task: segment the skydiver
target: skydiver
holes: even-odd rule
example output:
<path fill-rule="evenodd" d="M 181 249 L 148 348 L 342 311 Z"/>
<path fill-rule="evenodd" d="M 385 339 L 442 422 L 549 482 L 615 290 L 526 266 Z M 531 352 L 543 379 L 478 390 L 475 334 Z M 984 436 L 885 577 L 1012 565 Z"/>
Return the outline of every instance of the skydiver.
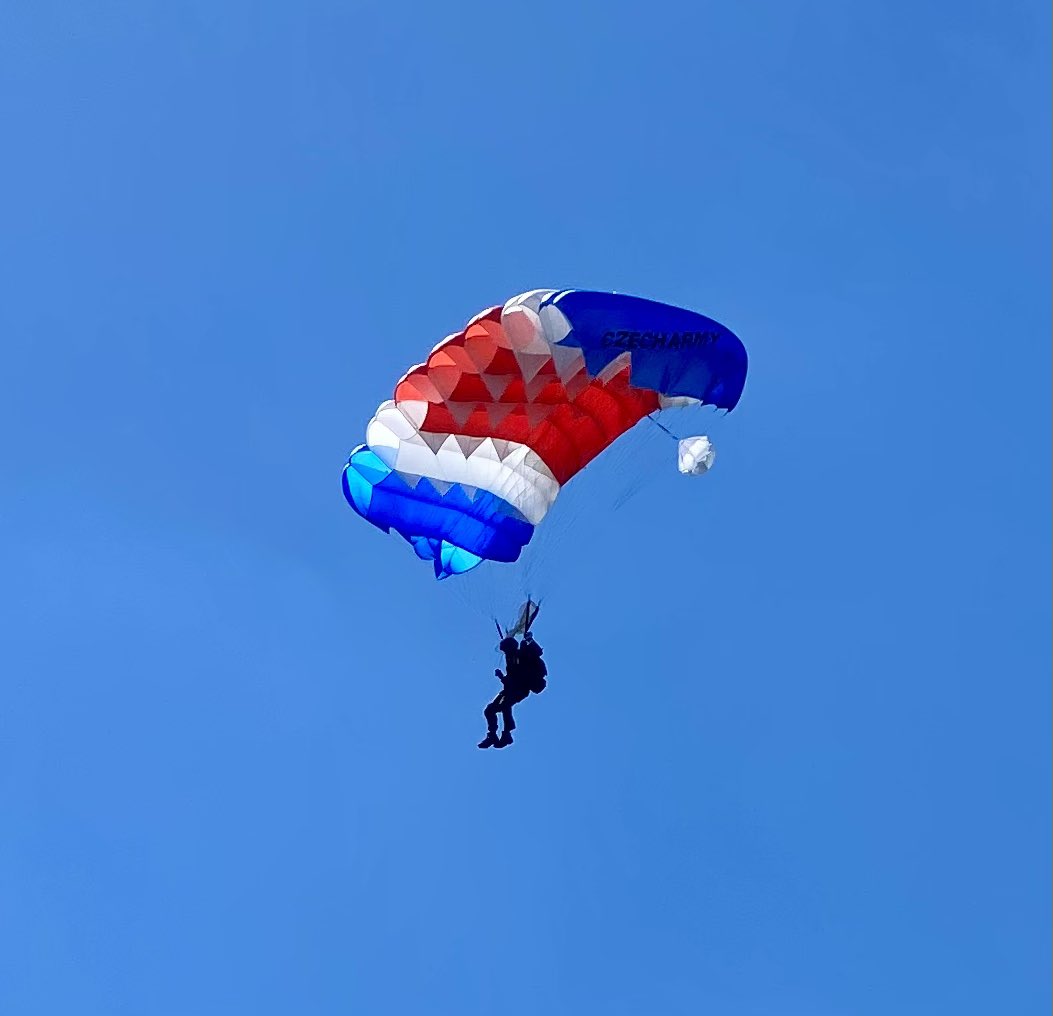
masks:
<path fill-rule="evenodd" d="M 505 655 L 506 671 L 495 670 L 495 675 L 502 681 L 503 689 L 484 710 L 488 730 L 487 735 L 477 747 L 484 748 L 494 747 L 503 748 L 514 742 L 511 732 L 516 726 L 512 712 L 513 706 L 524 700 L 531 692 L 540 693 L 546 686 L 547 667 L 541 659 L 543 650 L 534 640 L 532 633 L 528 631 L 520 645 L 513 636 L 506 636 L 498 646 Z M 502 716 L 503 728 L 501 735 L 497 736 L 497 714 Z"/>
<path fill-rule="evenodd" d="M 484 714 L 487 724 L 487 735 L 477 746 L 484 749 L 492 747 L 503 748 L 513 743 L 512 732 L 516 726 L 512 713 L 512 708 L 527 697 L 531 691 L 519 662 L 519 644 L 513 636 L 505 636 L 498 647 L 505 654 L 505 673 L 496 668 L 495 675 L 502 683 L 502 691 L 484 708 Z M 502 717 L 503 729 L 499 738 L 497 734 L 498 713 Z"/>

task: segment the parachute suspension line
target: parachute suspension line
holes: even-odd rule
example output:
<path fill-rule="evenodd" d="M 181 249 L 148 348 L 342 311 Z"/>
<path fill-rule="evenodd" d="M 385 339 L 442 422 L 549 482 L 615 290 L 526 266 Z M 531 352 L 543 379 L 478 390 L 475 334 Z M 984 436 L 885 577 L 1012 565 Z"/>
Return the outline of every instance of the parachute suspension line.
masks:
<path fill-rule="evenodd" d="M 661 430 L 675 440 L 679 441 L 680 438 L 656 419 L 653 414 L 648 414 L 647 418 Z"/>
<path fill-rule="evenodd" d="M 620 511 L 626 503 L 638 495 L 651 480 L 650 475 L 636 467 L 638 462 L 647 460 L 654 450 L 654 441 L 665 441 L 655 433 L 641 426 L 632 428 L 615 442 L 613 452 L 607 452 L 608 459 L 615 459 L 616 455 L 616 473 L 624 473 L 630 478 L 618 490 L 611 504 L 612 511 Z M 675 437 L 669 429 L 655 419 L 651 414 L 647 414 L 647 419 L 667 435 Z M 634 468 L 625 468 L 631 461 Z"/>

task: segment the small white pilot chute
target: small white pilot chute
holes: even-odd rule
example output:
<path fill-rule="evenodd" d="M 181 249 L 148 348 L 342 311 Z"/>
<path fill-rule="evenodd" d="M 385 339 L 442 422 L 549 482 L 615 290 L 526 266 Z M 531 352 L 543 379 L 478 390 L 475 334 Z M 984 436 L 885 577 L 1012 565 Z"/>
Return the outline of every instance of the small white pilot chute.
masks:
<path fill-rule="evenodd" d="M 712 468 L 716 457 L 715 448 L 707 437 L 703 435 L 682 438 L 678 444 L 678 468 L 681 473 L 687 475 L 702 475 Z"/>

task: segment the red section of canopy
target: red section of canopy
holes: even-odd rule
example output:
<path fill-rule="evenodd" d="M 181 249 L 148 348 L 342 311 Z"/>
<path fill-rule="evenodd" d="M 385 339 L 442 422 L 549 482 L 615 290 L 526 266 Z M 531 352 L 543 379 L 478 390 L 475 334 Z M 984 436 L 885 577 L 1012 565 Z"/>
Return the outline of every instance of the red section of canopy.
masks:
<path fill-rule="evenodd" d="M 660 407 L 657 392 L 631 386 L 629 364 L 602 380 L 587 375 L 582 357 L 560 375 L 551 353 L 528 352 L 529 337 L 510 332 L 501 325 L 501 308 L 496 306 L 435 348 L 425 364 L 413 368 L 396 386 L 395 402 L 418 401 L 429 403 L 421 431 L 503 439 L 523 444 L 537 453 L 562 485 L 629 428 Z"/>

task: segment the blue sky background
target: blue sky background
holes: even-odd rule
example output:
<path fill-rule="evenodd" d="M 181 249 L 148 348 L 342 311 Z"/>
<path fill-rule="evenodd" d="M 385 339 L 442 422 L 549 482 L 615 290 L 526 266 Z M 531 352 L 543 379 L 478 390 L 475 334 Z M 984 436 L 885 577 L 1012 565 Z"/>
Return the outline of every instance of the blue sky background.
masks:
<path fill-rule="evenodd" d="M 3 269 L 2 696 L 0 703 L 0 1011 L 16 1016 L 504 1013 L 827 1016 L 1043 1014 L 1050 1006 L 1050 15 L 1048 3 L 419 3 L 33 2 L 0 13 L 0 263 Z M 551 555 L 549 599 L 537 629 L 553 671 L 548 692 L 522 706 L 518 744 L 506 752 L 477 752 L 482 706 L 494 691 L 492 626 L 400 543 L 362 524 L 341 499 L 339 469 L 398 375 L 479 309 L 533 286 L 612 288 L 694 307 L 734 328 L 752 355 L 744 400 L 720 427 L 718 468 L 700 482 L 678 476 L 667 444 L 628 463 L 651 482 L 617 513 L 608 508 L 621 474 L 590 470 L 574 492 L 593 506 Z"/>

